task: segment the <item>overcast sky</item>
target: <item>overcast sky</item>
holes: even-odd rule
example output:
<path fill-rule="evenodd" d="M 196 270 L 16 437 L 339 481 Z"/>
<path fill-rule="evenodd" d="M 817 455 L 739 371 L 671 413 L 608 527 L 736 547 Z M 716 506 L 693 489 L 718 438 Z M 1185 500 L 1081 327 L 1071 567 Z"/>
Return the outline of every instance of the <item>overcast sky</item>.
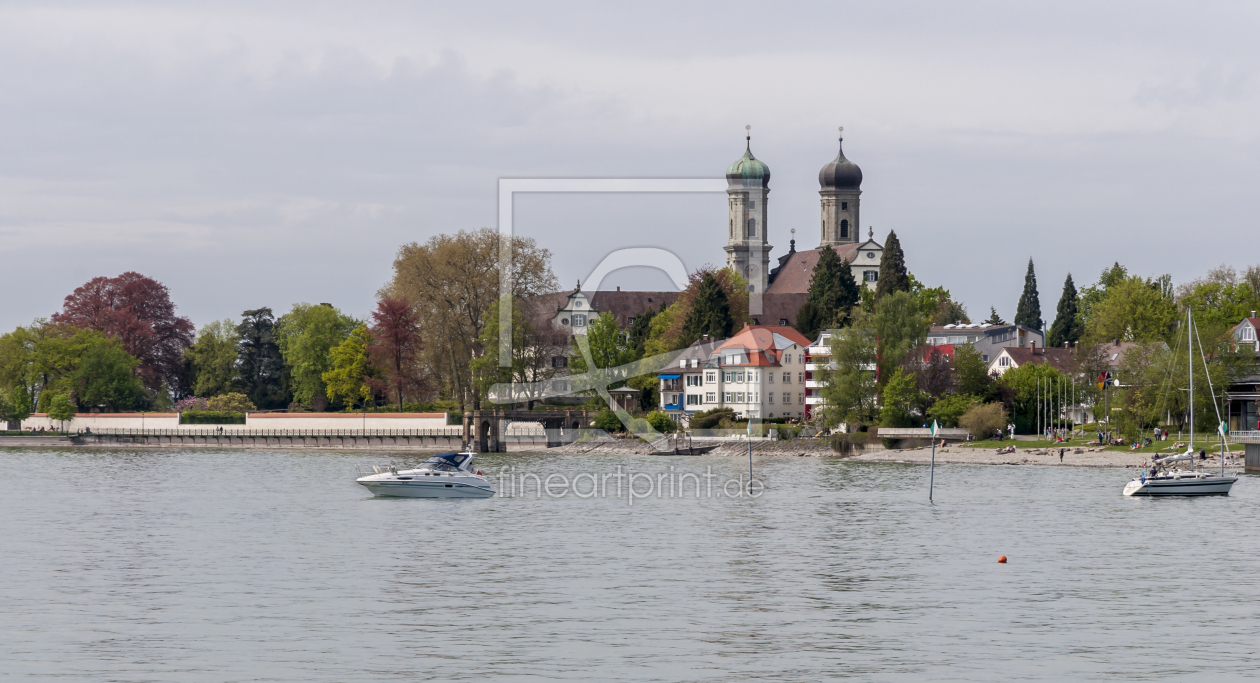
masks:
<path fill-rule="evenodd" d="M 314 3 L 235 3 L 220 1 L 173 3 L 5 3 L 0 9 L 0 327 L 5 330 L 59 310 L 63 297 L 90 277 L 136 270 L 168 284 L 179 310 L 199 325 L 264 305 L 281 313 L 295 302 L 330 302 L 357 316 L 367 316 L 399 245 L 445 232 L 496 225 L 496 181 L 502 177 L 716 177 L 743 152 L 744 125 L 752 125 L 752 151 L 772 169 L 769 231 L 775 257 L 785 252 L 793 227 L 801 249 L 818 246 L 818 169 L 835 155 L 837 125 L 845 127 L 845 154 L 863 168 L 862 228 L 899 234 L 910 271 L 927 284 L 947 286 L 978 320 L 992 307 L 1012 318 L 1029 256 L 1035 258 L 1044 317 L 1050 319 L 1068 271 L 1082 287 L 1116 259 L 1145 276 L 1168 272 L 1180 283 L 1224 262 L 1240 268 L 1260 261 L 1257 228 L 1260 5 L 1241 3 L 710 3 Z M 555 273 L 567 288 L 618 246 L 659 246 L 674 250 L 689 268 L 724 263 L 726 212 L 724 196 L 550 196 L 517 200 L 516 228 L 553 251 Z M 666 288 L 664 275 L 623 270 L 604 287 Z"/>

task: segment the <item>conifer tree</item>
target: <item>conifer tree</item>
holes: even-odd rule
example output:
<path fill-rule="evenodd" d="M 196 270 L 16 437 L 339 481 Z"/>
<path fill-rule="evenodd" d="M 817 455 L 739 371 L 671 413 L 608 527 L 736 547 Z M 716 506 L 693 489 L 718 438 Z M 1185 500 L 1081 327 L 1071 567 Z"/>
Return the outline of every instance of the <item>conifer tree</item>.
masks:
<path fill-rule="evenodd" d="M 1062 346 L 1066 342 L 1077 342 L 1081 335 L 1081 327 L 1078 315 L 1078 295 L 1070 272 L 1066 278 L 1062 294 L 1057 306 L 1056 317 L 1049 332 L 1048 345 L 1056 347 Z"/>
<path fill-rule="evenodd" d="M 875 295 L 876 301 L 884 296 L 899 291 L 910 291 L 910 283 L 902 249 L 894 231 L 890 231 L 883 250 L 880 262 L 879 277 Z"/>
<path fill-rule="evenodd" d="M 689 345 L 706 334 L 715 339 L 725 339 L 731 335 L 734 323 L 730 310 L 729 299 L 719 283 L 712 273 L 706 273 L 698 287 L 696 297 L 691 310 L 684 323 L 683 330 L 685 345 Z"/>
<path fill-rule="evenodd" d="M 1038 330 L 1044 329 L 1044 324 L 1041 315 L 1037 285 L 1033 262 L 1030 257 L 1023 292 L 1019 300 L 1014 323 Z"/>
<path fill-rule="evenodd" d="M 820 251 L 819 258 L 813 270 L 807 301 L 798 312 L 796 327 L 805 337 L 814 338 L 820 330 L 833 326 L 842 326 L 846 323 L 852 308 L 860 303 L 861 295 L 847 260 L 841 260 L 832 248 L 825 248 Z"/>
<path fill-rule="evenodd" d="M 1005 325 L 1009 323 L 1005 322 L 991 305 L 991 313 L 988 319 L 984 321 L 984 324 L 989 325 Z"/>

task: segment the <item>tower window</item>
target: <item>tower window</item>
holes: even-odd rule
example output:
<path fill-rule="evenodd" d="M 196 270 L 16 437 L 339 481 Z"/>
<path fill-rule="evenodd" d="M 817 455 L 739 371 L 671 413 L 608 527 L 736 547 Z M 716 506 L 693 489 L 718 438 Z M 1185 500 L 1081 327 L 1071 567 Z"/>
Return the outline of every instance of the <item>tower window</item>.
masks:
<path fill-rule="evenodd" d="M 847 202 L 841 202 L 841 209 L 843 210 L 847 210 Z"/>
<path fill-rule="evenodd" d="M 748 235 L 751 237 L 756 236 L 756 219 L 751 217 L 748 221 Z"/>
<path fill-rule="evenodd" d="M 840 223 L 840 238 L 847 238 L 849 231 L 849 225 L 847 219 L 842 219 Z"/>
<path fill-rule="evenodd" d="M 868 270 L 864 272 L 864 278 L 866 282 L 876 282 L 878 279 L 878 271 Z"/>
<path fill-rule="evenodd" d="M 751 209 L 755 209 L 756 207 L 756 201 L 754 200 L 750 200 L 749 204 L 749 208 Z"/>

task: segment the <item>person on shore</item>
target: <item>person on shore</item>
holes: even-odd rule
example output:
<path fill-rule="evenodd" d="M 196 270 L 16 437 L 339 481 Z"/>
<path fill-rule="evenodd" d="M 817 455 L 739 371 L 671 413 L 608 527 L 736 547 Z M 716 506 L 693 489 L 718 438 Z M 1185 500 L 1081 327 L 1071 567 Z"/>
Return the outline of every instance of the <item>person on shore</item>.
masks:
<path fill-rule="evenodd" d="M 1060 461 L 1062 464 L 1064 460 L 1065 450 L 1066 449 L 1061 448 L 1060 447 L 1059 452 Z"/>

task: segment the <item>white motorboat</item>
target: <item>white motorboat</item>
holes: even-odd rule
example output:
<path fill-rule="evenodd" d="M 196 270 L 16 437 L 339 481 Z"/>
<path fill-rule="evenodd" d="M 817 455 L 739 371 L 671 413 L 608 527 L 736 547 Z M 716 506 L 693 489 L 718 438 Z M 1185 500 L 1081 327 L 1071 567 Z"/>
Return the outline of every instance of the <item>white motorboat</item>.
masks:
<path fill-rule="evenodd" d="M 1128 482 L 1123 490 L 1124 496 L 1144 496 L 1167 495 L 1185 496 L 1194 495 L 1227 495 L 1238 478 L 1225 475 L 1225 424 L 1221 421 L 1218 431 L 1221 437 L 1221 459 L 1219 475 L 1193 470 L 1196 454 L 1194 448 L 1194 371 L 1192 359 L 1196 334 L 1191 312 L 1188 310 L 1186 327 L 1188 344 L 1189 382 L 1189 406 L 1190 438 L 1187 450 L 1183 453 L 1153 460 L 1153 466 L 1149 475 L 1144 471 L 1137 477 Z M 1169 466 L 1181 462 L 1187 463 L 1190 469 L 1170 469 Z M 1204 370 L 1206 375 L 1207 367 L 1204 359 Z M 1209 388 L 1212 380 L 1208 374 Z M 1200 340 L 1200 351 L 1202 357 L 1202 345 Z M 1220 415 L 1217 408 L 1218 420 Z"/>
<path fill-rule="evenodd" d="M 409 497 L 414 498 L 481 498 L 494 496 L 495 490 L 489 479 L 471 468 L 475 454 L 469 451 L 458 453 L 446 453 L 433 456 L 417 468 L 402 470 L 389 466 L 373 466 L 373 472 L 355 480 L 377 496 Z"/>

